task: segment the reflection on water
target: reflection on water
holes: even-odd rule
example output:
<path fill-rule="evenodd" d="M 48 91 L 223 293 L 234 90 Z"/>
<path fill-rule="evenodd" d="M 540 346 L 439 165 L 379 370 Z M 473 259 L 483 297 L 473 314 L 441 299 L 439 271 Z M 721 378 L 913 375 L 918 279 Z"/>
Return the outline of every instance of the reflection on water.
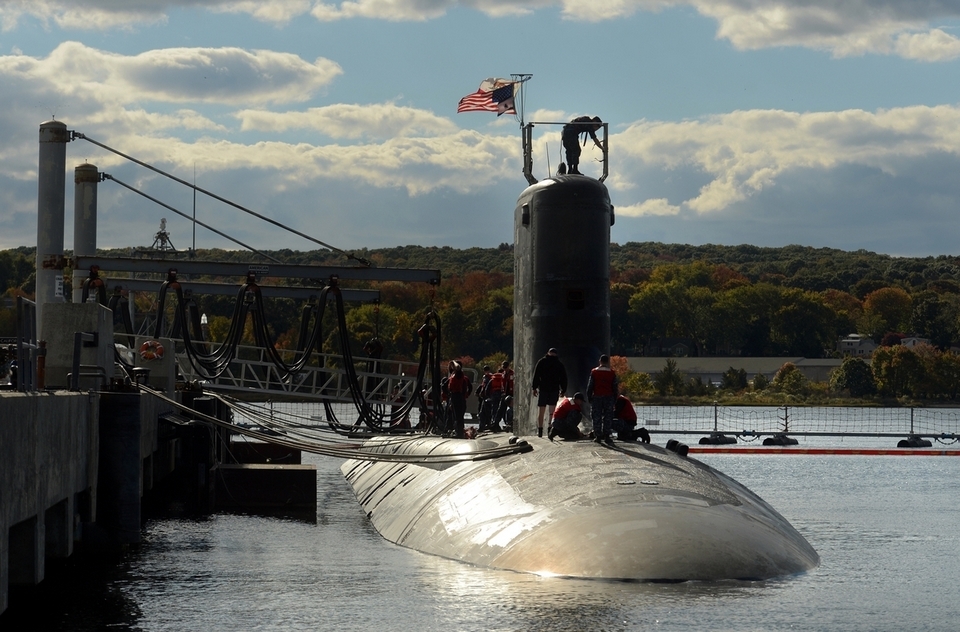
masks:
<path fill-rule="evenodd" d="M 960 612 L 960 566 L 953 558 L 960 545 L 960 509 L 954 497 L 960 458 L 713 455 L 700 457 L 755 490 L 798 528 L 821 555 L 822 566 L 806 574 L 774 581 L 661 584 L 588 581 L 541 577 L 474 567 L 398 547 L 380 538 L 363 514 L 333 460 L 318 458 L 318 519 L 315 524 L 273 518 L 221 515 L 202 520 L 158 520 L 146 524 L 143 544 L 118 563 L 76 573 L 58 585 L 50 584 L 35 603 L 18 604 L 17 613 L 29 613 L 28 623 L 14 626 L 5 615 L 1 629 L 178 631 L 185 630 L 398 630 L 435 631 L 644 630 L 850 630 L 955 629 Z"/>

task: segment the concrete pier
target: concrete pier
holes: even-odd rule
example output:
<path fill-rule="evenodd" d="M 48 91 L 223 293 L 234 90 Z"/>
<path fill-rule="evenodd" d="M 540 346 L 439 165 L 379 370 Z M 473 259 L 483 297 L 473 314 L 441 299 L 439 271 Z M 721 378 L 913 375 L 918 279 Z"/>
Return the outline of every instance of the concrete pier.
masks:
<path fill-rule="evenodd" d="M 68 557 L 71 553 L 82 522 L 92 522 L 95 517 L 99 435 L 98 431 L 99 399 L 95 394 L 53 392 L 49 393 L 2 393 L 0 401 L 0 537 L 0 612 L 7 609 L 9 584 L 35 584 L 43 580 L 45 559 L 53 557 Z"/>

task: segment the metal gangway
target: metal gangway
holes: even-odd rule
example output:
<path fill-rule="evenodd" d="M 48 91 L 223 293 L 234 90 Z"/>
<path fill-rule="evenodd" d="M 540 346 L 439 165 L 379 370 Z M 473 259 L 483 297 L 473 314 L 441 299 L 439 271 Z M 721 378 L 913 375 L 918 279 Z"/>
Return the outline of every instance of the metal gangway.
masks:
<path fill-rule="evenodd" d="M 261 347 L 239 346 L 236 357 L 222 374 L 213 379 L 208 379 L 197 373 L 184 350 L 176 354 L 180 374 L 185 381 L 202 381 L 204 389 L 223 393 L 239 399 L 288 399 L 345 402 L 353 401 L 347 370 L 340 355 L 315 352 L 308 363 L 296 375 L 286 376 L 267 355 L 267 351 Z M 371 403 L 389 405 L 415 396 L 418 368 L 416 362 L 379 359 L 364 359 L 355 361 L 355 368 L 365 399 Z M 291 363 L 295 354 L 291 351 L 280 351 Z"/>

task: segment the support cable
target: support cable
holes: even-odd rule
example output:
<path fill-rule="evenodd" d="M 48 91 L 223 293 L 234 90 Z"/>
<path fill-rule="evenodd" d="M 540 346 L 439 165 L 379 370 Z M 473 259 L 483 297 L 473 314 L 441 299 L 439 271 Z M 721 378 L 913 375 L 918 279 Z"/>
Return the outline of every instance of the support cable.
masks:
<path fill-rule="evenodd" d="M 325 243 L 295 229 L 289 227 L 279 222 L 224 198 L 170 174 L 88 137 L 80 132 L 72 131 L 72 139 L 82 139 L 89 142 L 163 176 L 219 201 L 297 235 L 301 237 L 356 261 L 367 267 L 371 266 L 370 262 L 364 258 L 357 256 Z"/>
<path fill-rule="evenodd" d="M 104 180 L 111 180 L 133 192 L 199 225 L 259 255 L 279 264 L 284 263 L 279 260 L 248 245 L 220 231 L 205 223 L 195 219 L 167 204 L 121 181 L 107 173 L 103 173 L 102 176 Z"/>

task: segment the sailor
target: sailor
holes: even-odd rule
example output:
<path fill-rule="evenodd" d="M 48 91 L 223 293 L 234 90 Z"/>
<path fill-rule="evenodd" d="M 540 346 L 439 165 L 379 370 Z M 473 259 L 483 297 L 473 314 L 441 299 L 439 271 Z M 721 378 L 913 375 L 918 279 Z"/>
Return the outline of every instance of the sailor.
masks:
<path fill-rule="evenodd" d="M 484 431 L 489 425 L 492 418 L 492 414 L 489 408 L 490 401 L 487 397 L 488 386 L 493 373 L 489 364 L 482 367 L 483 374 L 480 383 L 475 392 L 478 400 L 478 415 L 479 419 L 478 430 L 480 432 Z"/>
<path fill-rule="evenodd" d="M 448 377 L 446 385 L 451 409 L 453 428 L 456 437 L 464 439 L 464 417 L 466 409 L 466 401 L 473 389 L 472 384 L 467 376 L 463 372 L 461 363 L 457 361 L 451 361 L 448 365 Z"/>
<path fill-rule="evenodd" d="M 514 372 L 508 360 L 504 360 L 501 364 L 499 372 L 503 375 L 503 390 L 499 410 L 495 416 L 497 423 L 502 422 L 509 424 L 506 418 L 506 411 L 508 403 L 508 398 L 512 398 L 514 393 L 515 377 Z"/>
<path fill-rule="evenodd" d="M 501 432 L 500 422 L 502 418 L 501 407 L 504 391 L 504 375 L 500 372 L 492 373 L 488 385 L 486 395 L 489 400 L 489 407 L 492 417 L 490 428 L 492 432 Z"/>
<path fill-rule="evenodd" d="M 553 414 L 551 427 L 547 437 L 552 441 L 556 435 L 568 441 L 575 441 L 583 437 L 579 429 L 579 423 L 583 416 L 582 405 L 585 401 L 583 393 L 578 392 L 572 397 L 566 397 L 562 399 Z"/>
<path fill-rule="evenodd" d="M 538 409 L 537 425 L 539 438 L 543 436 L 543 429 L 544 413 L 547 412 L 548 418 L 552 417 L 553 412 L 559 398 L 565 393 L 567 386 L 567 376 L 565 368 L 559 358 L 557 348 L 550 348 L 545 356 L 538 361 L 535 367 L 532 382 L 532 394 L 537 397 Z"/>
<path fill-rule="evenodd" d="M 564 125 L 562 129 L 561 140 L 566 153 L 567 166 L 566 173 L 580 175 L 578 168 L 581 153 L 580 136 L 583 135 L 584 145 L 588 136 L 593 140 L 597 147 L 603 150 L 603 146 L 598 139 L 595 132 L 602 127 L 602 120 L 598 117 L 581 116 L 573 119 L 570 123 Z"/>
<path fill-rule="evenodd" d="M 478 392 L 481 402 L 479 414 L 480 420 L 479 431 L 483 431 L 489 428 L 493 433 L 501 430 L 499 423 L 501 419 L 501 404 L 504 382 L 502 373 L 493 373 L 488 364 L 483 366 L 484 373 L 483 381 Z"/>
<path fill-rule="evenodd" d="M 614 419 L 613 423 L 614 429 L 617 433 L 617 437 L 621 440 L 632 441 L 636 439 L 636 434 L 634 430 L 637 423 L 637 415 L 632 403 L 625 395 L 621 393 L 617 397 L 614 406 Z M 645 442 L 649 443 L 649 439 Z"/>
<path fill-rule="evenodd" d="M 618 391 L 617 376 L 610 366 L 610 357 L 605 354 L 600 356 L 600 364 L 591 371 L 587 386 L 587 397 L 589 398 L 596 443 L 603 441 L 610 445 L 614 444 L 611 436 L 614 416 L 614 406 Z"/>

